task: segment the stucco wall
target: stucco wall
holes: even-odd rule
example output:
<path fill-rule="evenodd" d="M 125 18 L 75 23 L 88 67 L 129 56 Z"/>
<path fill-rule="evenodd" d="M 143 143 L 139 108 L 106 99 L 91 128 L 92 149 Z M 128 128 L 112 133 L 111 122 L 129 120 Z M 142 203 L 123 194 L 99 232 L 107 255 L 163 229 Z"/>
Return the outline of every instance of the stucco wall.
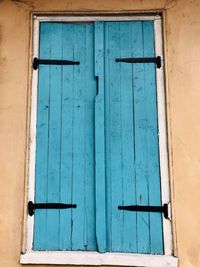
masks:
<path fill-rule="evenodd" d="M 24 195 L 25 187 L 25 170 L 26 158 L 28 101 L 30 88 L 29 84 L 30 70 L 29 52 L 31 32 L 30 13 L 34 11 L 62 12 L 73 11 L 136 11 L 165 10 L 164 23 L 166 67 L 168 130 L 171 181 L 172 189 L 174 242 L 175 254 L 179 257 L 180 267 L 200 267 L 200 206 L 200 107 L 199 103 L 200 97 L 200 50 L 199 46 L 200 40 L 200 0 L 195 0 L 116 0 L 48 0 L 0 0 L 0 141 L 0 256 L 0 267 L 15 267 L 20 266 L 19 262 L 22 240 Z"/>

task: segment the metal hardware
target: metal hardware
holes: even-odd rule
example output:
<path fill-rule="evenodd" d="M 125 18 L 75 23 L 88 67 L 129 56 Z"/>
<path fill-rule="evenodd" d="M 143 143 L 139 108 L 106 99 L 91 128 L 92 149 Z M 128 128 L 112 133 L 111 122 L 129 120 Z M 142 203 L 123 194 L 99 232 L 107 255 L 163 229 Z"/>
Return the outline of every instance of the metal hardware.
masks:
<path fill-rule="evenodd" d="M 31 217 L 34 213 L 34 210 L 37 209 L 64 209 L 75 208 L 78 206 L 75 204 L 71 204 L 55 203 L 34 203 L 31 201 L 29 201 L 28 204 L 28 213 Z"/>
<path fill-rule="evenodd" d="M 124 206 L 118 206 L 118 209 L 121 210 L 133 211 L 150 212 L 158 212 L 163 213 L 165 218 L 167 219 L 169 218 L 168 215 L 168 204 L 164 204 L 163 206 L 140 206 L 136 205 Z"/>
<path fill-rule="evenodd" d="M 53 60 L 43 59 L 39 59 L 35 57 L 33 60 L 33 69 L 36 70 L 37 70 L 39 65 L 41 64 L 46 65 L 78 65 L 81 63 L 76 61 L 62 60 Z"/>
<path fill-rule="evenodd" d="M 159 56 L 155 57 L 151 57 L 143 58 L 118 58 L 114 61 L 118 62 L 131 63 L 154 63 L 158 66 L 156 67 L 159 68 L 161 67 L 161 57 Z"/>

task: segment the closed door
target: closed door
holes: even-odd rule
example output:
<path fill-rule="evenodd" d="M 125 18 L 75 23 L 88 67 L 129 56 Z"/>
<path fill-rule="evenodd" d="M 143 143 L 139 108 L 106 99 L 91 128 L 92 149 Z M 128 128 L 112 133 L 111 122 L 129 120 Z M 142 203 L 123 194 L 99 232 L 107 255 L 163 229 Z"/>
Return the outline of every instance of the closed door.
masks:
<path fill-rule="evenodd" d="M 156 65 L 152 63 L 140 63 L 132 64 L 124 62 L 117 62 L 116 59 L 127 58 L 138 58 L 155 57 L 154 46 L 154 30 L 152 21 L 129 22 L 63 23 L 40 23 L 40 48 L 39 57 L 45 59 L 79 61 L 80 65 L 39 65 L 39 72 L 37 110 L 36 161 L 35 194 L 35 203 L 55 203 L 76 204 L 77 208 L 65 209 L 35 209 L 33 250 L 72 250 L 108 252 L 122 252 L 163 254 L 162 213 L 120 210 L 118 206 L 136 205 L 147 206 L 161 206 L 157 113 L 156 86 Z"/>

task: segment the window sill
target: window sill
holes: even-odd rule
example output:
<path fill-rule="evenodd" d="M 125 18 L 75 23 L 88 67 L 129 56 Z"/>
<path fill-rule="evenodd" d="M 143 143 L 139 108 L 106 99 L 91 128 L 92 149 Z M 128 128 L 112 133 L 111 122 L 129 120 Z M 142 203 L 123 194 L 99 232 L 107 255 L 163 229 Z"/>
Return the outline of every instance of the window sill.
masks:
<path fill-rule="evenodd" d="M 109 253 L 87 252 L 74 252 L 58 251 L 46 252 L 32 251 L 21 255 L 20 262 L 22 264 L 58 264 L 62 265 L 66 264 L 75 265 L 111 265 L 132 266 L 155 267 L 178 267 L 178 260 L 175 256 L 157 255 L 136 254 L 124 253 Z"/>

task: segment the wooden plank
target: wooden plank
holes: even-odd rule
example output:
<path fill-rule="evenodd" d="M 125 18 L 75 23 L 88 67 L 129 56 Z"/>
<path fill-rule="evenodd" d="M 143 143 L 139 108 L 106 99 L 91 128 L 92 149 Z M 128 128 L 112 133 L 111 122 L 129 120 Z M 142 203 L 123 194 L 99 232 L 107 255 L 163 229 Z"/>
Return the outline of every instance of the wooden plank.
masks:
<path fill-rule="evenodd" d="M 28 172 L 27 191 L 24 197 L 25 202 L 30 201 L 35 201 L 35 193 L 36 159 L 36 135 L 37 117 L 38 83 L 38 71 L 32 70 L 32 86 L 30 95 L 31 99 L 29 104 L 31 105 L 30 120 L 30 129 L 29 138 L 30 142 L 29 147 L 29 155 Z M 34 224 L 35 216 L 27 216 L 27 209 L 24 209 L 24 218 L 26 222 L 23 227 L 23 233 L 22 248 L 22 252 L 24 251 L 28 252 L 34 249 Z M 39 48 L 40 30 L 40 26 L 38 20 L 34 20 L 33 27 L 33 57 L 39 57 Z"/>
<path fill-rule="evenodd" d="M 73 198 L 73 202 L 77 204 L 77 208 L 72 211 L 73 220 L 72 233 L 72 250 L 85 250 L 85 232 L 86 228 L 85 221 L 85 195 L 85 164 L 84 160 L 85 154 L 85 93 L 85 61 L 86 51 L 85 42 L 86 38 L 85 33 L 85 28 L 82 24 L 77 24 L 74 28 L 74 60 L 80 61 L 80 65 L 74 68 L 74 109 L 73 140 Z"/>
<path fill-rule="evenodd" d="M 48 141 L 49 119 L 49 91 L 50 83 L 49 85 L 50 77 L 50 66 L 40 66 L 39 70 L 38 87 L 37 114 L 36 147 L 36 155 L 35 178 L 35 202 L 46 202 L 47 198 L 47 180 L 48 158 Z M 46 226 L 46 210 L 36 210 L 34 218 L 34 237 L 33 250 L 46 250 L 46 241 L 47 237 Z M 51 25 L 47 23 L 41 23 L 40 30 L 40 57 L 49 58 L 51 51 L 50 43 Z"/>
<path fill-rule="evenodd" d="M 109 103 L 110 107 L 109 117 L 110 125 L 110 169 L 111 185 L 110 183 L 112 197 L 110 205 L 111 205 L 111 212 L 112 216 L 110 224 L 111 224 L 112 232 L 111 246 L 110 251 L 122 251 L 123 217 L 123 212 L 118 211 L 118 205 L 121 205 L 123 195 L 122 190 L 122 158 L 121 121 L 121 85 L 120 68 L 120 64 L 115 63 L 115 58 L 120 57 L 120 51 L 119 28 L 119 22 L 108 22 L 109 32 L 109 51 L 110 55 L 109 60 L 110 67 L 109 78 L 109 84 L 106 85 L 107 91 L 108 89 L 110 93 L 109 97 L 110 99 Z"/>
<path fill-rule="evenodd" d="M 155 69 L 157 67 L 153 64 L 145 64 L 145 78 L 146 100 L 146 105 L 147 123 L 148 121 L 147 130 L 147 147 L 148 169 L 149 193 L 149 205 L 161 206 L 160 176 L 159 155 L 158 139 L 157 110 L 156 84 Z M 150 213 L 150 234 L 151 254 L 163 254 L 162 214 L 158 213 Z M 147 22 L 143 22 L 144 46 L 144 57 L 155 57 L 154 48 L 154 25 L 152 21 Z"/>
<path fill-rule="evenodd" d="M 73 22 L 77 23 L 77 22 L 81 23 L 97 21 L 105 21 L 103 22 L 109 21 L 113 21 L 111 22 L 118 21 L 131 21 L 156 20 L 161 18 L 161 15 L 156 14 L 154 15 L 146 15 L 148 14 L 140 15 L 135 15 L 135 14 L 131 16 L 130 15 L 126 16 L 122 16 L 118 14 L 115 15 L 117 16 L 95 16 L 91 15 L 87 16 L 86 15 L 82 16 L 77 15 L 73 16 L 68 15 L 60 16 L 62 15 L 57 16 L 53 15 L 54 16 L 47 16 L 35 15 L 34 18 L 40 20 L 38 21 L 62 22 Z"/>
<path fill-rule="evenodd" d="M 49 138 L 48 161 L 48 173 L 47 198 L 47 202 L 59 202 L 60 198 L 60 165 L 61 131 L 61 97 L 62 77 L 61 66 L 55 66 L 51 66 L 50 87 L 50 92 L 49 99 L 50 103 L 49 108 Z M 47 250 L 58 250 L 59 240 L 59 210 L 47 210 L 47 246 Z M 62 58 L 62 24 L 56 23 L 52 24 L 51 39 L 51 59 L 58 59 Z"/>
<path fill-rule="evenodd" d="M 111 251 L 112 237 L 112 205 L 111 207 L 112 199 L 111 182 L 111 178 L 110 165 L 111 157 L 110 126 L 110 91 L 111 90 L 107 89 L 104 94 L 105 94 L 105 118 L 106 116 L 105 125 L 105 137 L 106 135 L 105 142 L 105 165 L 106 173 L 105 171 L 106 179 L 106 184 L 105 182 L 106 188 L 106 229 L 107 247 L 107 251 Z M 105 69 L 105 87 L 109 89 L 110 65 L 110 59 L 109 38 L 109 24 L 105 22 L 104 26 L 105 34 L 104 33 L 105 43 L 105 65 L 104 63 Z"/>
<path fill-rule="evenodd" d="M 144 64 L 134 64 L 133 67 L 134 98 L 134 111 L 135 133 L 135 158 L 136 180 L 136 195 L 137 205 L 149 205 L 148 184 L 148 171 L 147 138 L 147 120 L 146 99 L 147 95 L 146 92 L 147 88 L 145 86 Z M 137 231 L 138 253 L 150 253 L 149 224 L 149 214 L 142 212 L 137 212 Z M 143 44 L 143 35 L 142 22 L 136 22 L 132 24 L 133 48 L 132 53 L 133 57 L 144 57 Z"/>
<path fill-rule="evenodd" d="M 85 235 L 85 243 L 87 250 L 97 250 L 95 222 L 95 167 L 95 153 L 94 149 L 95 145 L 95 131 L 94 127 L 95 123 L 95 107 L 94 103 L 96 95 L 96 80 L 94 74 L 94 24 L 89 22 L 86 26 L 86 40 L 85 73 L 86 80 L 85 81 L 85 111 L 86 109 L 85 118 L 85 157 L 84 155 L 85 163 L 85 222 L 86 226 Z"/>
<path fill-rule="evenodd" d="M 87 252 L 88 253 L 82 252 L 54 252 L 56 251 L 48 252 L 31 252 L 21 255 L 21 261 L 20 259 L 21 264 L 38 264 L 71 265 L 87 265 L 98 266 L 96 265 L 103 266 L 132 266 L 155 267 L 178 267 L 178 259 L 172 256 L 158 255 L 132 254 L 134 253 L 109 253 Z"/>
<path fill-rule="evenodd" d="M 50 252 L 51 253 L 44 251 L 40 252 L 31 252 L 21 255 L 21 260 L 19 261 L 23 264 L 31 264 L 29 263 L 36 264 L 51 264 L 68 265 L 66 264 L 73 265 L 90 265 L 94 266 L 98 265 L 111 266 L 109 265 L 116 266 L 129 266 L 158 267 L 178 267 L 178 260 L 175 256 L 155 255 L 150 255 L 127 253 L 109 253 L 87 252 L 87 253 L 79 251 L 73 252 L 54 251 Z"/>
<path fill-rule="evenodd" d="M 98 251 L 101 252 L 106 252 L 106 208 L 105 185 L 105 133 L 104 126 L 105 128 L 104 113 L 104 22 L 95 22 L 95 48 L 94 46 L 95 53 L 95 76 L 98 77 L 97 84 L 98 82 L 98 94 L 95 99 L 95 183 L 96 189 L 95 193 L 96 201 L 96 236 Z"/>
<path fill-rule="evenodd" d="M 133 99 L 133 82 L 132 71 L 133 65 L 129 64 L 117 63 L 120 64 L 121 88 L 121 122 L 122 156 L 122 186 L 123 194 L 122 205 L 134 205 L 136 202 L 135 174 L 135 165 L 134 158 L 135 160 L 134 147 L 135 143 L 134 128 Z M 137 252 L 137 238 L 136 217 L 136 213 L 132 212 L 122 211 L 118 211 L 123 213 L 123 221 L 122 252 Z M 120 58 L 132 57 L 132 23 L 126 22 L 120 22 Z"/>
<path fill-rule="evenodd" d="M 62 111 L 61 134 L 61 165 L 60 188 L 60 203 L 72 203 L 72 187 L 73 165 L 73 100 L 73 91 L 74 83 L 73 76 L 74 66 L 62 66 Z M 59 242 L 59 250 L 71 250 L 71 244 L 72 222 L 72 209 L 68 209 L 64 210 L 60 210 L 60 219 Z M 74 60 L 74 24 L 62 24 L 62 43 L 63 41 L 62 57 L 63 59 Z"/>
<path fill-rule="evenodd" d="M 164 71 L 164 57 L 163 53 L 162 34 L 162 22 L 161 18 L 154 21 L 155 46 L 155 52 L 156 56 L 160 56 L 162 61 L 161 68 L 156 68 L 156 74 L 157 106 L 159 134 L 159 153 L 160 165 L 161 187 L 161 191 L 162 203 L 166 203 L 170 203 L 169 175 L 168 152 L 167 136 L 166 106 L 165 90 Z M 164 252 L 165 255 L 172 255 L 173 248 L 173 244 L 176 244 L 175 236 L 172 237 L 172 228 L 171 221 L 163 218 L 163 230 Z M 172 214 L 171 205 L 169 204 L 169 213 Z"/>

